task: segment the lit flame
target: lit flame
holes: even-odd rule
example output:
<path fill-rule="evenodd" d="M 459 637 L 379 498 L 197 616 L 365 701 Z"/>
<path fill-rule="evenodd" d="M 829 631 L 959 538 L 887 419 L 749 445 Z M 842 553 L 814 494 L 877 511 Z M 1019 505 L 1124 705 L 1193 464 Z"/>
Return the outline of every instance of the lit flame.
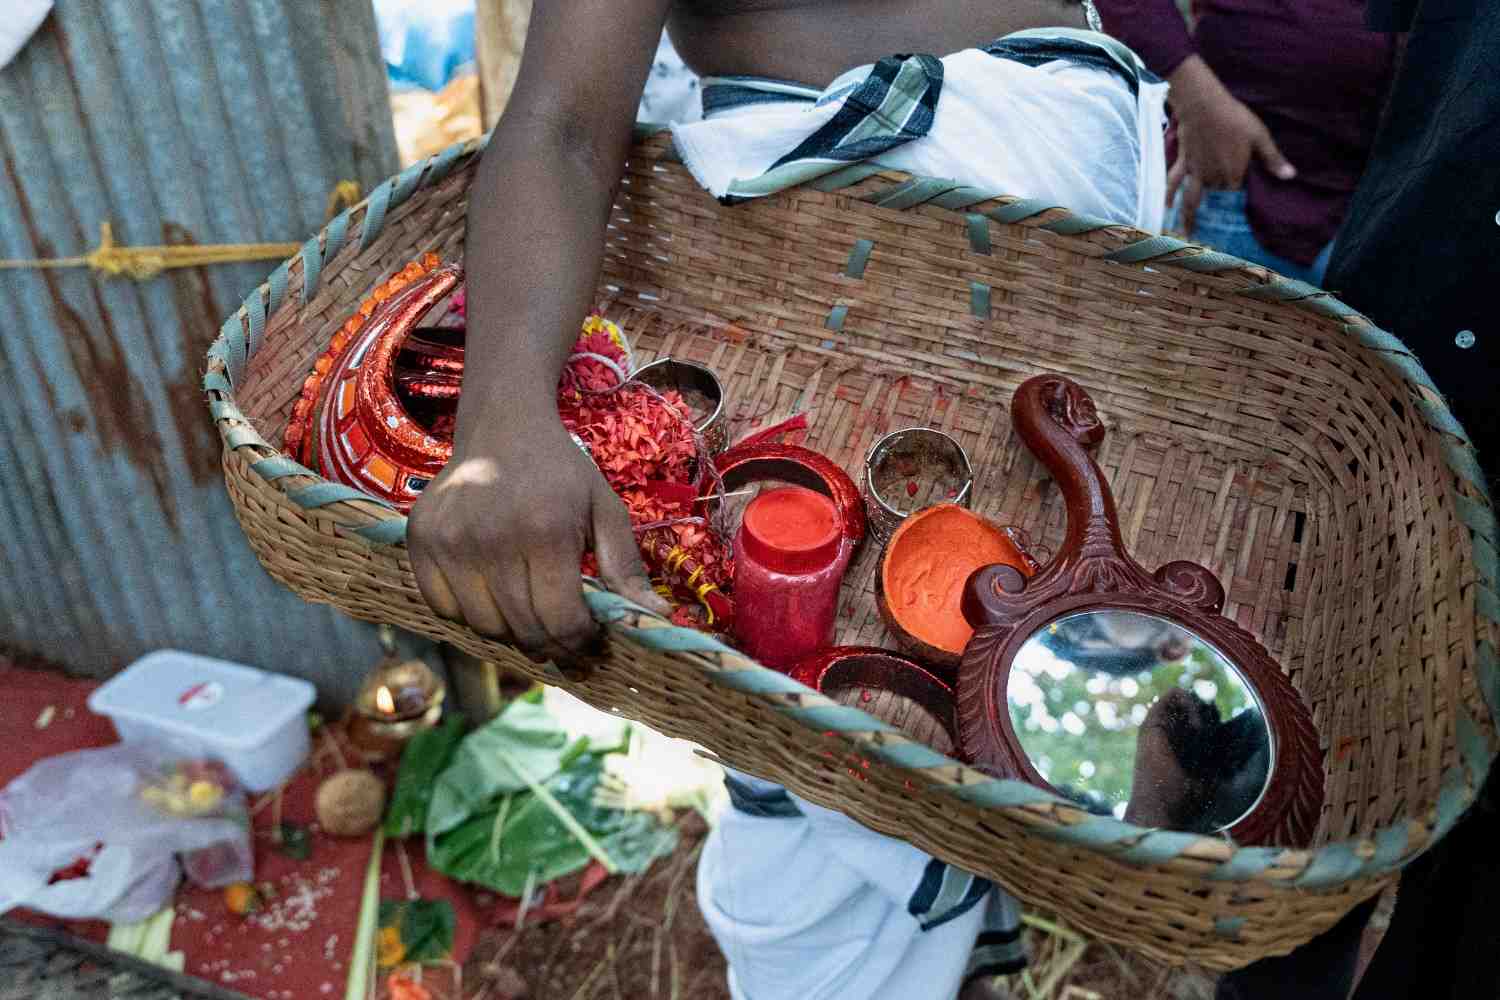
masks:
<path fill-rule="evenodd" d="M 381 713 L 389 715 L 395 713 L 395 704 L 393 696 L 388 687 L 382 685 L 377 690 L 375 694 L 375 702 L 378 709 Z"/>

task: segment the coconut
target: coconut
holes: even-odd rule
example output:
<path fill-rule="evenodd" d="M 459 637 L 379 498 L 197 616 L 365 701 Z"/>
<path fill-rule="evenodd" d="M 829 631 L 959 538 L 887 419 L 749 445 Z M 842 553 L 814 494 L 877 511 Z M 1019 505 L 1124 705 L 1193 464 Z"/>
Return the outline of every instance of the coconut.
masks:
<path fill-rule="evenodd" d="M 346 768 L 321 782 L 316 795 L 316 811 L 322 830 L 337 836 L 361 836 L 372 831 L 380 821 L 384 811 L 386 796 L 386 785 L 370 771 Z"/>

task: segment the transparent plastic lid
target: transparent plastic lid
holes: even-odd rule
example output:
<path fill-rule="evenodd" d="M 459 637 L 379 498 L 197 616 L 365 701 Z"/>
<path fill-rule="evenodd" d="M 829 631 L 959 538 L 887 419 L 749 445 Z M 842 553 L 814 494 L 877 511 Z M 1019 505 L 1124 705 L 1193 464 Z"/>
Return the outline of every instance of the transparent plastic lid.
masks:
<path fill-rule="evenodd" d="M 247 748 L 262 744 L 293 717 L 303 715 L 315 700 L 315 688 L 308 682 L 221 660 L 173 650 L 162 650 L 146 655 L 97 689 L 89 698 L 88 705 L 96 713 L 155 725 L 165 730 L 216 745 Z"/>

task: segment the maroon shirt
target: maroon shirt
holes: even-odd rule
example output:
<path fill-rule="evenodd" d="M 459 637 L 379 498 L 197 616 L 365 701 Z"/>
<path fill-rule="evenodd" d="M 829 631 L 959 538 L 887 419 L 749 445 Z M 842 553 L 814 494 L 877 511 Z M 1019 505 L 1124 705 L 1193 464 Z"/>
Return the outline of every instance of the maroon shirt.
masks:
<path fill-rule="evenodd" d="M 1192 0 L 1195 22 L 1191 35 L 1173 0 L 1095 0 L 1107 31 L 1136 50 L 1150 69 L 1165 78 L 1194 51 L 1207 63 L 1231 94 L 1259 116 L 1298 173 L 1294 181 L 1277 180 L 1254 155 L 1245 180 L 1249 220 L 1256 237 L 1269 251 L 1301 264 L 1309 264 L 1335 236 L 1370 151 L 1394 64 L 1395 36 L 1371 31 L 1364 24 L 1364 0 Z"/>

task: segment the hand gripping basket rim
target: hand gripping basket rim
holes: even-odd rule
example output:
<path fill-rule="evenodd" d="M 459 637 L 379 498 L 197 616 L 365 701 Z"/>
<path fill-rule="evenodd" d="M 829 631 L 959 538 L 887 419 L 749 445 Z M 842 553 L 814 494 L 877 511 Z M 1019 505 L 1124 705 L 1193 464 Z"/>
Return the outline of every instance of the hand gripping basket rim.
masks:
<path fill-rule="evenodd" d="M 775 710 L 816 731 L 839 733 L 865 755 L 909 771 L 921 771 L 930 788 L 990 811 L 1026 811 L 1029 827 L 1047 839 L 1145 868 L 1191 859 L 1194 871 L 1211 882 L 1253 884 L 1269 889 L 1330 890 L 1397 871 L 1443 837 L 1467 810 L 1494 761 L 1489 739 L 1460 702 L 1454 709 L 1455 736 L 1461 765 L 1446 772 L 1434 807 L 1363 836 L 1305 850 L 1235 846 L 1215 837 L 1145 828 L 1084 812 L 1058 796 L 1018 781 L 995 779 L 915 742 L 858 708 L 841 705 L 755 662 L 710 636 L 672 624 L 587 580 L 584 595 L 594 615 L 620 638 L 689 660 L 715 684 L 763 700 Z M 1451 498 L 1470 535 L 1477 576 L 1475 611 L 1483 619 L 1499 624 L 1495 511 L 1468 436 L 1415 356 L 1401 341 L 1325 291 L 1302 281 L 1284 279 L 1241 259 L 1164 235 L 1152 235 L 1109 221 L 1075 214 L 1044 201 L 1019 199 L 932 178 L 908 177 L 883 192 L 875 204 L 901 210 L 929 204 L 965 214 L 972 237 L 988 241 L 988 223 L 1032 226 L 1065 236 L 1093 234 L 1119 246 L 1101 257 L 1123 265 L 1179 268 L 1198 273 L 1237 273 L 1253 281 L 1237 293 L 1264 302 L 1287 303 L 1342 324 L 1342 330 L 1412 388 L 1416 407 L 1435 433 L 1452 476 Z M 236 453 L 291 503 L 333 517 L 338 533 L 375 546 L 403 546 L 407 519 L 389 506 L 351 488 L 332 483 L 288 458 L 257 433 L 235 404 L 233 390 L 260 345 L 268 318 L 287 298 L 293 264 L 301 264 L 300 301 L 311 302 L 323 269 L 353 237 L 362 251 L 379 236 L 388 213 L 422 188 L 439 183 L 484 148 L 488 137 L 452 146 L 381 183 L 365 201 L 344 211 L 284 263 L 227 318 L 209 351 L 203 387 L 227 454 Z M 1492 722 L 1500 725 L 1500 659 L 1493 644 L 1481 636 L 1474 654 L 1476 680 Z M 809 185 L 827 193 L 891 171 L 862 162 L 836 171 Z M 1219 916 L 1214 932 L 1233 941 L 1244 918 Z M 666 145 L 653 127 L 640 127 L 636 140 Z"/>

